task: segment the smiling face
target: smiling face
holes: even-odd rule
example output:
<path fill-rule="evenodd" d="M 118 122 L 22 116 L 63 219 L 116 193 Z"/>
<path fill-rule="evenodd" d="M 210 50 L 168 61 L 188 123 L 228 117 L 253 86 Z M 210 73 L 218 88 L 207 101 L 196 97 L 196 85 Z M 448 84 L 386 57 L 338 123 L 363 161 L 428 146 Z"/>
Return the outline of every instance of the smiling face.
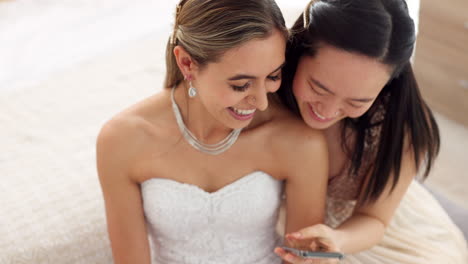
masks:
<path fill-rule="evenodd" d="M 281 70 L 285 60 L 285 51 L 286 41 L 283 34 L 276 30 L 271 35 L 264 39 L 256 39 L 249 41 L 238 47 L 232 49 L 223 54 L 217 62 L 207 64 L 200 70 L 193 71 L 193 86 L 197 89 L 198 93 L 192 100 L 199 100 L 209 114 L 226 126 L 232 128 L 242 128 L 247 126 L 251 121 L 257 110 L 264 111 L 268 106 L 267 94 L 275 92 L 279 89 L 281 81 Z"/>
<path fill-rule="evenodd" d="M 390 67 L 374 59 L 357 54 L 338 49 L 330 45 L 321 45 L 314 56 L 303 56 L 299 61 L 293 83 L 293 91 L 299 107 L 303 120 L 311 127 L 317 129 L 327 129 L 341 120 L 347 117 L 356 118 L 362 115 L 368 110 L 390 78 L 391 71 Z"/>

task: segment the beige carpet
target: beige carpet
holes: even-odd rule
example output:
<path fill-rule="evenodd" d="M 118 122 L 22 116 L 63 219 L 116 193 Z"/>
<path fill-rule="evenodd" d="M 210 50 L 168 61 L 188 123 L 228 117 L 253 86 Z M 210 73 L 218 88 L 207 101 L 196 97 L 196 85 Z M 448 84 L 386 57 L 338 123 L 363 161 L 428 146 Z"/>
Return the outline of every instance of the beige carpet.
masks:
<path fill-rule="evenodd" d="M 162 81 L 162 48 L 164 41 L 160 39 L 142 39 L 137 43 L 107 56 L 101 57 L 60 73 L 38 86 L 0 93 L 0 145 L 3 149 L 0 153 L 0 199 L 2 206 L 0 213 L 0 264 L 20 264 L 33 263 L 37 264 L 62 263 L 91 264 L 111 263 L 109 246 L 106 230 L 103 201 L 95 168 L 95 140 L 100 128 L 104 122 L 118 111 L 140 99 L 158 90 Z"/>
<path fill-rule="evenodd" d="M 434 168 L 431 172 L 426 182 L 428 186 L 444 195 L 448 198 L 467 209 L 468 209 L 468 160 L 467 156 L 468 146 L 468 128 L 460 124 L 454 122 L 438 114 L 437 113 L 436 118 L 438 122 L 441 134 L 441 150 L 438 158 L 435 163 Z"/>

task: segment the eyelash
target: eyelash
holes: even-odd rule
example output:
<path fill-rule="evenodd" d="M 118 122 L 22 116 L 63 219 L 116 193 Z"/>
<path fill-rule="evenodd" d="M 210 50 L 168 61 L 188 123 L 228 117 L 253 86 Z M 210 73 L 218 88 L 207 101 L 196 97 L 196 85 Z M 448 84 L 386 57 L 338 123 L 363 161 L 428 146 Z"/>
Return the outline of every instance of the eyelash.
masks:
<path fill-rule="evenodd" d="M 249 88 L 250 84 L 250 82 L 247 82 L 246 84 L 242 86 L 238 86 L 232 85 L 231 86 L 234 91 L 243 92 Z M 274 76 L 268 76 L 267 78 L 275 82 L 281 79 L 281 77 L 279 73 L 278 75 Z"/>
<path fill-rule="evenodd" d="M 276 81 L 281 80 L 281 74 L 279 74 L 275 76 L 270 76 L 267 78 L 273 81 Z"/>
<path fill-rule="evenodd" d="M 325 96 L 325 94 L 320 93 L 312 86 L 311 88 L 313 92 L 320 96 Z M 362 108 L 364 106 L 360 105 L 359 106 L 349 103 L 348 103 L 350 106 L 356 109 Z"/>
<path fill-rule="evenodd" d="M 250 86 L 250 82 L 247 83 L 243 86 L 239 86 L 231 85 L 231 86 L 234 91 L 243 92 Z"/>
<path fill-rule="evenodd" d="M 356 109 L 358 109 L 362 107 L 362 105 L 358 106 L 350 103 L 348 103 L 350 106 Z"/>
<path fill-rule="evenodd" d="M 325 94 L 319 93 L 312 85 L 311 87 L 312 91 L 318 95 L 321 96 L 325 96 Z"/>

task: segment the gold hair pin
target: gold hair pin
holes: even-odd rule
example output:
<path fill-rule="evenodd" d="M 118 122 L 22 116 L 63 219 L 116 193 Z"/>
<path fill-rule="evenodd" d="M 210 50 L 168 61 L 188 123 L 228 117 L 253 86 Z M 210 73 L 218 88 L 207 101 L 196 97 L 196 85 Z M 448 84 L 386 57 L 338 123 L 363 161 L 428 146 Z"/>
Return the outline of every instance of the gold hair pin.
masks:
<path fill-rule="evenodd" d="M 303 13 L 303 26 L 306 30 L 307 29 L 310 22 L 310 9 L 313 3 L 317 1 L 318 0 L 311 0 L 307 5 Z"/>
<path fill-rule="evenodd" d="M 173 45 L 177 44 L 176 43 L 177 37 L 178 21 L 177 22 L 178 18 L 182 5 L 181 7 L 181 4 L 178 4 L 176 8 L 175 20 L 174 29 L 170 39 L 170 43 Z"/>

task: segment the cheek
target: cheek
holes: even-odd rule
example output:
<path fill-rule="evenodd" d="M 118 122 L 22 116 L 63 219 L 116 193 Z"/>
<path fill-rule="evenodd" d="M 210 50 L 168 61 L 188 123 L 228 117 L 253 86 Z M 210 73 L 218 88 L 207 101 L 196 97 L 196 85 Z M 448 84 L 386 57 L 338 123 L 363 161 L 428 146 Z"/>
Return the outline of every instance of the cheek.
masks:
<path fill-rule="evenodd" d="M 197 96 L 199 96 L 204 106 L 211 112 L 218 112 L 220 108 L 225 108 L 232 100 L 228 94 L 221 91 L 219 91 L 223 88 L 219 88 L 215 86 L 214 87 L 208 87 L 206 86 L 202 88 L 201 87 L 200 91 Z"/>
<path fill-rule="evenodd" d="M 200 96 L 202 100 L 206 107 L 212 111 L 216 111 L 221 108 L 225 108 L 234 105 L 237 99 L 236 95 L 231 92 L 224 82 L 216 79 L 208 78 L 204 79 L 200 78 L 197 89 L 200 91 L 198 96 Z"/>
<path fill-rule="evenodd" d="M 304 83 L 305 82 L 300 81 L 297 79 L 296 78 L 293 82 L 293 86 L 292 89 L 295 97 L 297 101 L 307 101 L 311 96 L 311 94 L 308 88 Z"/>
<path fill-rule="evenodd" d="M 228 107 L 232 107 L 238 105 L 245 99 L 245 93 L 233 91 L 232 89 L 224 87 L 217 87 L 218 91 L 216 94 L 212 99 L 213 104 L 217 106 L 217 108 L 221 109 L 221 110 L 226 108 Z"/>
<path fill-rule="evenodd" d="M 238 103 L 238 99 L 236 96 L 231 93 L 223 92 L 225 93 L 218 93 L 217 96 L 212 98 L 214 104 L 218 106 L 216 107 L 223 108 L 224 108 L 232 106 L 236 104 L 237 101 Z"/>

